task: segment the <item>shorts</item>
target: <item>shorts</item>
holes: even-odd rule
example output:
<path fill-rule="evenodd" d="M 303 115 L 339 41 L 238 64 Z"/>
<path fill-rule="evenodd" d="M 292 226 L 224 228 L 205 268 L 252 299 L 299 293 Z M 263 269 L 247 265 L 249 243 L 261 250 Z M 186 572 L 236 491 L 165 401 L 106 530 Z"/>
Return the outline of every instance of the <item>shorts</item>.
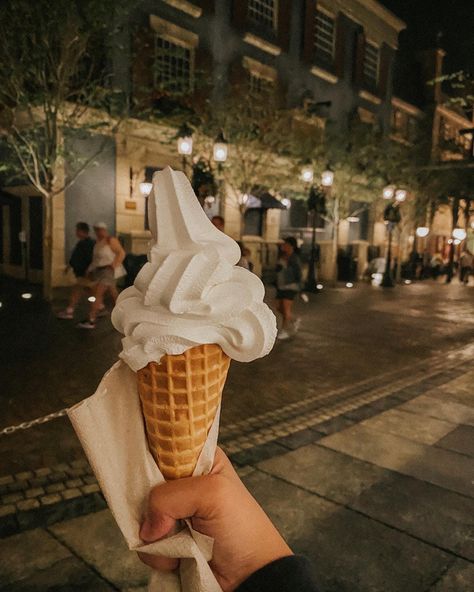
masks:
<path fill-rule="evenodd" d="M 93 272 L 93 277 L 95 282 L 101 284 L 109 286 L 115 286 L 116 284 L 115 274 L 115 270 L 110 267 L 97 267 Z"/>
<path fill-rule="evenodd" d="M 93 288 L 96 282 L 94 280 L 87 276 L 76 276 L 76 285 L 81 287 L 84 288 Z"/>
<path fill-rule="evenodd" d="M 294 300 L 298 292 L 294 290 L 281 290 L 277 289 L 276 296 L 277 300 L 284 300 L 282 299 L 289 300 Z"/>

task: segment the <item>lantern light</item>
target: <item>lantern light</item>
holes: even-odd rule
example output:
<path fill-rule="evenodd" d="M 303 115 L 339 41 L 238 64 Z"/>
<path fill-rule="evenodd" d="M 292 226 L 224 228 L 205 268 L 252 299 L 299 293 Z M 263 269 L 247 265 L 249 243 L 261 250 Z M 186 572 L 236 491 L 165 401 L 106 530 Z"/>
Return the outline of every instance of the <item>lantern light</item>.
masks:
<path fill-rule="evenodd" d="M 213 157 L 216 162 L 224 162 L 227 160 L 228 152 L 228 143 L 224 136 L 222 130 L 216 138 L 214 142 L 213 149 Z"/>
<path fill-rule="evenodd" d="M 346 220 L 350 223 L 356 223 L 360 220 L 358 216 L 348 216 Z"/>
<path fill-rule="evenodd" d="M 306 165 L 302 168 L 301 173 L 301 178 L 304 182 L 309 183 L 313 182 L 314 174 L 313 168 L 310 165 Z"/>
<path fill-rule="evenodd" d="M 429 233 L 429 228 L 425 226 L 421 226 L 416 228 L 416 235 L 421 238 L 422 238 L 426 237 Z"/>
<path fill-rule="evenodd" d="M 460 244 L 461 244 L 462 241 L 459 239 L 454 239 L 454 241 L 453 241 L 456 246 Z"/>
<path fill-rule="evenodd" d="M 144 197 L 146 197 L 151 193 L 152 189 L 153 186 L 151 182 L 141 182 L 139 186 L 141 195 Z"/>
<path fill-rule="evenodd" d="M 184 156 L 191 155 L 193 147 L 192 130 L 187 124 L 183 124 L 178 131 L 177 138 L 177 145 L 178 153 Z"/>
<path fill-rule="evenodd" d="M 389 200 L 393 198 L 395 192 L 395 188 L 391 185 L 387 185 L 383 190 L 382 194 L 383 198 Z"/>
<path fill-rule="evenodd" d="M 285 208 L 289 209 L 291 206 L 291 200 L 288 198 L 283 198 L 281 199 L 281 203 Z"/>
<path fill-rule="evenodd" d="M 397 189 L 395 193 L 395 200 L 400 203 L 405 201 L 407 196 L 407 191 L 403 189 Z"/>
<path fill-rule="evenodd" d="M 333 185 L 334 177 L 334 172 L 329 169 L 327 169 L 322 173 L 321 180 L 321 184 L 325 187 L 329 187 Z"/>
<path fill-rule="evenodd" d="M 461 241 L 465 239 L 466 237 L 466 233 L 465 229 L 461 228 L 455 228 L 452 233 L 453 238 L 458 240 Z"/>

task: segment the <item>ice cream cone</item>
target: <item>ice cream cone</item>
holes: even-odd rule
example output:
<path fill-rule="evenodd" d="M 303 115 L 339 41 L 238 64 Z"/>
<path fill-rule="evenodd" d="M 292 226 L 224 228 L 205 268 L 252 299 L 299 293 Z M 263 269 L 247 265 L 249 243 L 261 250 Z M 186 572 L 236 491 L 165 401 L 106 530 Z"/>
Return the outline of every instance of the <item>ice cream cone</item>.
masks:
<path fill-rule="evenodd" d="M 193 347 L 179 355 L 164 355 L 159 362 L 151 362 L 137 372 L 137 387 L 141 402 L 149 448 L 162 473 L 166 480 L 171 480 L 191 476 L 194 470 L 219 406 L 230 362 L 230 359 L 217 344 L 206 344 Z"/>

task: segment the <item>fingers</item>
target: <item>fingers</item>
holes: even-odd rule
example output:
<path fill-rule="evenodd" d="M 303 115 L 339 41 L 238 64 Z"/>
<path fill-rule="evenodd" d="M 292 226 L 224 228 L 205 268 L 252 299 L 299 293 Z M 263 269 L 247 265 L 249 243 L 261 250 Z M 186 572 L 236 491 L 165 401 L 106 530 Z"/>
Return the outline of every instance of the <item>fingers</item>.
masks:
<path fill-rule="evenodd" d="M 141 561 L 150 567 L 156 570 L 161 571 L 172 571 L 178 568 L 179 563 L 178 559 L 169 558 L 156 556 L 144 553 L 138 552 L 138 555 Z"/>

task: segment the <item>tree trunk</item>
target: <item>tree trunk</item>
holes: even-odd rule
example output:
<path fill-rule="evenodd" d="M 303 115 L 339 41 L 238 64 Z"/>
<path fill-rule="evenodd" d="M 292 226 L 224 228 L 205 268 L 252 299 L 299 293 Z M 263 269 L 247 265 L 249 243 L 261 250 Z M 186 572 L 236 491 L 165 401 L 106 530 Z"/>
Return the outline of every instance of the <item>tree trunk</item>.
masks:
<path fill-rule="evenodd" d="M 52 238 L 53 230 L 53 197 L 49 194 L 43 197 L 43 295 L 46 301 L 52 301 L 52 252 L 53 242 Z"/>

